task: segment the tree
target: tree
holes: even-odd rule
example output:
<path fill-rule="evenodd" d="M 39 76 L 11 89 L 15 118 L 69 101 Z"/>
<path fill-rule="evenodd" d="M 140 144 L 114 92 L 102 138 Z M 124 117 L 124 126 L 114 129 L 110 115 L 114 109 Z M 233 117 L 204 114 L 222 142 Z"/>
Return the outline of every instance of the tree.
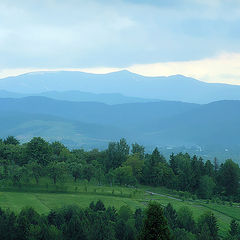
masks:
<path fill-rule="evenodd" d="M 93 177 L 95 173 L 95 169 L 92 164 L 86 164 L 83 166 L 82 175 L 83 179 L 87 179 L 87 180 L 89 183 L 92 177 Z"/>
<path fill-rule="evenodd" d="M 100 184 L 101 186 L 102 181 L 104 178 L 104 173 L 101 167 L 102 166 L 98 166 L 95 171 L 95 176 L 99 186 Z"/>
<path fill-rule="evenodd" d="M 132 143 L 132 147 L 131 151 L 133 155 L 137 154 L 140 158 L 141 159 L 145 158 L 144 157 L 144 153 L 145 151 L 144 146 L 142 146 L 136 143 L 134 143 L 133 145 Z"/>
<path fill-rule="evenodd" d="M 51 162 L 48 166 L 48 172 L 49 176 L 53 181 L 54 185 L 59 180 L 63 181 L 66 171 L 66 167 L 65 163 L 61 162 L 59 162 L 53 161 L 55 162 Z"/>
<path fill-rule="evenodd" d="M 240 235 L 240 228 L 239 223 L 236 222 L 236 220 L 232 219 L 230 224 L 230 228 L 229 233 L 231 236 L 236 236 Z"/>
<path fill-rule="evenodd" d="M 106 209 L 102 201 L 100 200 L 98 200 L 95 206 L 95 211 L 105 211 Z"/>
<path fill-rule="evenodd" d="M 117 240 L 127 240 L 127 236 L 126 235 L 127 229 L 126 222 L 124 220 L 120 219 L 119 218 L 115 225 L 115 236 Z"/>
<path fill-rule="evenodd" d="M 203 175 L 200 179 L 199 187 L 198 192 L 199 197 L 204 199 L 208 199 L 212 197 L 214 189 L 216 185 L 213 180 L 212 177 L 210 177 L 206 175 L 204 177 Z"/>
<path fill-rule="evenodd" d="M 144 182 L 150 185 L 155 186 L 163 185 L 164 180 L 164 173 L 166 173 L 166 171 L 164 171 L 167 164 L 165 159 L 159 152 L 157 148 L 155 148 L 152 153 L 152 154 L 147 156 L 147 161 L 146 159 L 145 164 L 143 170 L 143 176 Z"/>
<path fill-rule="evenodd" d="M 22 145 L 4 144 L 0 144 L 0 158 L 2 158 L 8 160 L 12 163 L 14 163 L 20 166 L 22 166 L 28 162 L 28 160 L 25 155 L 25 149 Z"/>
<path fill-rule="evenodd" d="M 132 216 L 132 212 L 131 208 L 127 205 L 122 205 L 124 206 L 121 206 L 118 212 L 119 216 L 119 218 L 120 218 L 125 222 L 127 222 Z"/>
<path fill-rule="evenodd" d="M 178 173 L 178 165 L 177 156 L 176 158 L 173 152 L 170 156 L 170 161 L 169 159 L 170 166 L 176 176 Z"/>
<path fill-rule="evenodd" d="M 239 179 L 240 174 L 240 170 L 238 164 L 235 163 L 230 159 L 223 164 L 221 166 L 219 170 L 218 181 L 223 187 L 225 191 L 225 192 L 228 196 L 232 195 L 236 195 L 238 193 L 240 178 Z"/>
<path fill-rule="evenodd" d="M 59 156 L 62 150 L 67 148 L 63 145 L 63 144 L 58 141 L 56 141 L 50 144 L 50 148 L 52 149 L 52 153 L 58 156 Z"/>
<path fill-rule="evenodd" d="M 195 231 L 195 222 L 194 220 L 192 211 L 187 207 L 182 207 L 178 210 L 177 215 L 178 215 L 177 219 L 178 225 L 179 228 L 183 228 L 190 232 L 194 233 Z"/>
<path fill-rule="evenodd" d="M 197 191 L 199 187 L 200 181 L 201 176 L 204 175 L 204 164 L 202 158 L 199 158 L 198 160 L 197 156 L 194 155 L 191 161 L 191 171 L 192 175 L 191 178 L 191 187 L 190 191 L 195 192 Z"/>
<path fill-rule="evenodd" d="M 167 221 L 164 216 L 162 208 L 160 204 L 156 202 L 150 202 L 146 210 L 146 218 L 145 218 L 142 231 L 140 235 L 140 239 L 143 240 L 170 240 L 170 232 L 167 223 Z"/>
<path fill-rule="evenodd" d="M 144 160 L 142 159 L 138 153 L 137 153 L 130 155 L 127 159 L 127 161 L 123 164 L 126 166 L 130 166 L 132 169 L 133 176 L 137 178 L 138 179 L 140 179 L 142 174 L 142 169 L 144 164 Z"/>
<path fill-rule="evenodd" d="M 114 170 L 114 173 L 115 179 L 120 185 L 125 184 L 129 184 L 134 185 L 136 184 L 136 180 L 133 176 L 132 169 L 130 166 L 126 166 L 122 167 L 119 167 Z"/>
<path fill-rule="evenodd" d="M 213 213 L 209 212 L 207 212 L 200 216 L 199 220 L 198 221 L 198 230 L 201 237 L 202 235 L 201 239 L 204 239 L 204 236 L 206 236 L 207 233 L 208 238 L 205 238 L 206 239 L 213 240 L 217 240 L 219 239 L 218 232 L 219 228 L 218 227 L 217 220 Z"/>
<path fill-rule="evenodd" d="M 218 170 L 219 170 L 219 166 L 217 158 L 215 156 L 214 161 L 214 170 L 215 176 Z"/>
<path fill-rule="evenodd" d="M 209 229 L 207 225 L 207 223 L 204 223 L 201 228 L 199 233 L 198 234 L 198 240 L 211 240 L 212 238 L 211 239 L 211 234 Z"/>
<path fill-rule="evenodd" d="M 69 169 L 71 174 L 74 178 L 75 183 L 76 182 L 78 178 L 79 179 L 80 179 L 82 175 L 82 164 L 74 162 L 73 162 L 69 164 Z"/>
<path fill-rule="evenodd" d="M 4 139 L 3 143 L 7 145 L 10 144 L 15 145 L 19 145 L 20 144 L 19 139 L 18 141 L 15 137 L 11 136 L 9 136 L 5 139 Z"/>
<path fill-rule="evenodd" d="M 43 139 L 39 137 L 34 137 L 31 141 L 27 143 L 26 148 L 26 152 L 27 156 L 26 156 L 29 160 L 30 161 L 35 161 L 39 164 L 43 166 L 45 166 L 49 163 L 51 154 L 51 150 L 48 142 L 47 142 Z"/>
<path fill-rule="evenodd" d="M 105 164 L 107 171 L 112 168 L 114 169 L 122 165 L 127 159 L 127 157 L 129 153 L 129 146 L 124 138 L 117 142 L 110 142 L 108 146 L 107 153 L 107 158 L 105 162 Z"/>
<path fill-rule="evenodd" d="M 175 228 L 173 231 L 174 240 L 196 240 L 196 236 L 195 235 L 191 233 L 186 231 L 185 229 L 181 228 Z M 205 240 L 208 238 L 203 239 Z"/>
<path fill-rule="evenodd" d="M 170 227 L 172 228 L 170 229 L 175 229 L 177 225 L 177 213 L 175 209 L 173 207 L 171 203 L 167 203 L 169 204 L 164 208 L 164 215 L 166 218 Z"/>
<path fill-rule="evenodd" d="M 208 160 L 205 162 L 205 167 L 204 165 L 205 170 L 205 174 L 211 177 L 215 176 L 214 175 L 214 165 L 210 162 L 212 161 Z"/>
<path fill-rule="evenodd" d="M 143 226 L 143 219 L 144 217 L 143 212 L 141 208 L 137 208 L 139 209 L 136 209 L 134 215 L 135 223 L 135 227 L 138 233 L 140 232 Z"/>
<path fill-rule="evenodd" d="M 36 162 L 32 161 L 33 162 L 29 162 L 26 166 L 27 169 L 29 173 L 32 177 L 34 177 L 35 180 L 37 184 L 39 183 L 39 179 L 43 174 L 43 169 L 41 165 Z"/>
<path fill-rule="evenodd" d="M 99 213 L 92 218 L 91 226 L 90 230 L 88 234 L 88 239 L 91 240 L 115 240 L 114 234 L 114 230 L 112 222 L 108 221 L 104 213 Z"/>
<path fill-rule="evenodd" d="M 193 186 L 196 186 L 196 183 L 197 182 L 193 181 L 193 171 L 191 163 L 191 160 L 189 155 L 182 155 L 179 160 L 178 173 L 177 180 L 178 188 L 183 191 L 187 191 L 191 192 L 193 190 Z"/>
<path fill-rule="evenodd" d="M 152 163 L 150 164 L 154 166 L 161 162 L 162 163 L 166 163 L 166 160 L 163 155 L 161 155 L 157 147 L 153 150 L 153 151 L 151 155 L 150 162 Z"/>
<path fill-rule="evenodd" d="M 17 165 L 10 165 L 9 167 L 9 171 L 10 177 L 12 181 L 13 185 L 19 185 L 21 180 L 23 177 L 25 173 L 25 171 L 24 167 L 21 167 Z"/>

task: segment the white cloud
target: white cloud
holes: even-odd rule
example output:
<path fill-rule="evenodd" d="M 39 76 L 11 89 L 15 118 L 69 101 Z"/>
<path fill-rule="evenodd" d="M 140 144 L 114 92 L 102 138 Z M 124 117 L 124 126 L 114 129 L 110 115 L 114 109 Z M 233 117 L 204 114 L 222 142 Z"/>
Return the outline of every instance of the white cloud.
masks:
<path fill-rule="evenodd" d="M 184 61 L 160 63 L 148 64 L 142 64 L 134 65 L 128 68 L 131 71 L 140 74 L 148 76 L 167 76 L 171 75 L 180 74 L 198 79 L 203 81 L 212 83 L 216 82 L 221 83 L 236 84 L 240 84 L 240 53 L 224 53 L 216 57 L 193 61 Z"/>

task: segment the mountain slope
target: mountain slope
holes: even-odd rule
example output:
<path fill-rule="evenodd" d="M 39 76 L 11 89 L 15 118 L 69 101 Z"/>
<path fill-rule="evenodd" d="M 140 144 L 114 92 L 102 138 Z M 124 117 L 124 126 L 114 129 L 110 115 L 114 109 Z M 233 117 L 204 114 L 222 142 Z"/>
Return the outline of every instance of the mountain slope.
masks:
<path fill-rule="evenodd" d="M 20 98 L 32 96 L 39 96 L 46 97 L 58 100 L 62 100 L 80 102 L 97 102 L 109 104 L 111 105 L 116 104 L 132 103 L 143 102 L 155 102 L 160 100 L 154 99 L 148 99 L 133 97 L 128 97 L 118 93 L 98 94 L 91 93 L 87 92 L 75 91 L 62 91 L 64 92 L 56 91 L 51 91 L 32 94 L 34 93 L 19 93 L 11 92 L 4 90 L 0 90 L 0 98 Z"/>
<path fill-rule="evenodd" d="M 122 134 L 126 134 L 124 130 L 111 126 L 102 126 L 104 125 L 86 123 L 78 121 L 73 121 L 59 117 L 54 116 L 50 115 L 41 114 L 37 114 L 15 111 L 1 111 L 0 118 L 0 137 L 4 138 L 10 135 L 16 136 L 19 139 L 24 142 L 29 141 L 32 137 L 39 136 L 44 138 L 49 141 L 60 141 L 72 148 L 81 148 L 79 147 L 89 148 L 102 147 L 106 145 L 109 141 L 114 140 L 121 138 Z"/>
<path fill-rule="evenodd" d="M 206 105 L 202 105 L 197 108 L 176 116 L 160 120 L 156 125 L 152 125 L 145 137 L 154 142 L 161 138 L 161 144 L 188 144 L 211 145 L 224 145 L 228 146 L 240 144 L 239 133 L 240 135 L 240 127 L 239 123 L 240 115 L 240 101 L 218 101 Z"/>
<path fill-rule="evenodd" d="M 0 99 L 0 128 L 1 136 L 12 135 L 30 135 L 32 136 L 41 134 L 52 139 L 57 139 L 59 138 L 71 140 L 76 143 L 84 141 L 81 139 L 88 139 L 85 143 L 94 147 L 93 138 L 99 142 L 105 142 L 118 139 L 124 137 L 131 141 L 136 141 L 145 145 L 160 145 L 164 146 L 169 145 L 179 146 L 184 145 L 239 145 L 240 125 L 239 126 L 240 112 L 240 101 L 220 101 L 202 105 L 177 102 L 171 102 L 165 101 L 149 103 L 142 103 L 111 105 L 91 102 L 75 102 L 61 101 L 40 97 L 29 97 L 20 99 Z"/>
<path fill-rule="evenodd" d="M 59 72 L 40 72 L 24 74 L 19 76 L 6 78 L 0 80 L 0 89 L 22 93 L 30 93 L 34 94 L 49 91 L 80 91 L 96 93 L 119 93 L 127 96 L 131 96 L 139 98 L 144 98 L 168 100 L 181 101 L 197 103 L 207 103 L 220 100 L 240 100 L 240 86 L 223 84 L 201 82 L 195 79 L 178 75 L 167 77 L 146 77 L 126 71 L 115 72 L 107 74 L 94 74 L 79 72 L 73 72 L 61 71 Z"/>
<path fill-rule="evenodd" d="M 158 119 L 169 117 L 186 112 L 199 106 L 198 104 L 194 104 L 178 102 L 173 102 L 165 101 L 145 103 L 134 103 L 113 105 L 109 105 L 101 103 L 89 102 L 74 102 L 55 100 L 43 97 L 25 97 L 27 98 L 11 99 L 13 98 L 4 99 L 0 99 L 0 111 L 7 111 L 37 114 L 43 114 L 56 116 L 71 120 L 99 124 L 130 128 L 140 125 L 148 126 L 148 125 L 158 121 Z"/>

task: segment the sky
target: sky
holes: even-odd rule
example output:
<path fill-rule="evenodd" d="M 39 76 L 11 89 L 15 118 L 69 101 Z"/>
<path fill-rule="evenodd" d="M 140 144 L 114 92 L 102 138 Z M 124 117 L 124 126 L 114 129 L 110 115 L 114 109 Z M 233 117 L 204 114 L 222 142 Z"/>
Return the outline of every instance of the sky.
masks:
<path fill-rule="evenodd" d="M 32 71 L 51 70 L 76 70 L 99 73 L 103 73 L 125 69 L 147 76 L 165 76 L 177 74 L 181 74 L 199 79 L 208 82 L 220 82 L 232 84 L 240 84 L 240 0 L 108 0 L 0 0 L 0 78 Z"/>

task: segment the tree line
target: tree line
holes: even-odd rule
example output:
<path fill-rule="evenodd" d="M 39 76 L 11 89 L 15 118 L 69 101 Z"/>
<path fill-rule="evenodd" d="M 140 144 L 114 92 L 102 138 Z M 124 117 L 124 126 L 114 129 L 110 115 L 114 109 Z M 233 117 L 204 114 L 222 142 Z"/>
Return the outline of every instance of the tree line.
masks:
<path fill-rule="evenodd" d="M 57 142 L 50 143 L 39 137 L 35 137 L 29 142 L 22 144 L 15 138 L 11 136 L 0 140 L 0 179 L 2 183 L 8 183 L 17 186 L 29 182 L 32 178 L 37 185 L 42 177 L 49 177 L 53 184 L 71 178 L 76 182 L 83 179 L 89 182 L 94 179 L 98 184 L 123 185 L 134 186 L 137 184 L 142 184 L 152 186 L 162 186 L 179 191 L 188 192 L 194 196 L 205 199 L 210 199 L 216 197 L 232 201 L 240 201 L 240 170 L 238 164 L 229 159 L 220 165 L 215 157 L 214 163 L 209 160 L 205 161 L 200 157 L 195 156 L 191 157 L 188 153 L 184 153 L 172 154 L 167 160 L 156 147 L 151 153 L 145 153 L 144 147 L 136 143 L 129 145 L 124 138 L 116 142 L 110 142 L 107 149 L 101 151 L 97 149 L 86 151 L 82 149 L 76 149 L 70 150 L 61 143 Z"/>
<path fill-rule="evenodd" d="M 198 221 L 194 221 L 191 211 L 185 207 L 181 208 L 177 211 L 169 204 L 163 208 L 158 202 L 150 202 L 145 210 L 137 209 L 133 212 L 128 206 L 122 206 L 118 211 L 113 207 L 106 207 L 99 199 L 96 203 L 91 202 L 88 208 L 81 208 L 77 206 L 68 206 L 52 210 L 46 215 L 39 215 L 33 208 L 23 208 L 18 215 L 9 210 L 4 210 L 0 209 L 0 235 L 2 240 L 80 240 L 173 240 L 219 240 L 218 226 L 216 217 L 211 213 L 205 213 L 199 217 Z M 236 240 L 240 239 L 240 230 L 239 225 L 236 221 L 232 220 L 227 234 L 225 240 Z"/>

